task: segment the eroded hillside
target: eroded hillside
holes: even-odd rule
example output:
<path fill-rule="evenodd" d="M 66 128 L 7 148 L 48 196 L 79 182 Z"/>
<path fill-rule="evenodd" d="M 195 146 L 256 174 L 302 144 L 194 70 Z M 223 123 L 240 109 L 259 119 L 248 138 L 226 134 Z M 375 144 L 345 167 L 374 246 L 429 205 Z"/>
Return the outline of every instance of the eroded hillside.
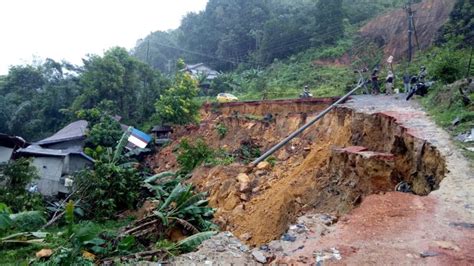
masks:
<path fill-rule="evenodd" d="M 204 166 L 195 169 L 190 180 L 199 190 L 208 192 L 211 206 L 217 208 L 215 220 L 223 230 L 229 230 L 246 242 L 255 245 L 263 244 L 279 237 L 297 217 L 310 210 L 340 216 L 357 207 L 366 196 L 395 190 L 396 185 L 404 180 L 415 194 L 426 195 L 438 188 L 445 174 L 445 161 L 436 148 L 421 138 L 414 129 L 401 126 L 394 115 L 389 112 L 382 112 L 371 114 L 357 112 L 347 107 L 338 107 L 275 154 L 275 163 L 273 167 L 267 164 L 251 170 L 245 163 L 240 162 L 225 166 L 208 167 Z M 178 129 L 173 136 L 174 142 L 149 160 L 156 172 L 177 168 L 173 150 L 183 137 L 193 140 L 201 138 L 212 147 L 234 152 L 246 144 L 252 143 L 264 151 L 295 130 L 331 103 L 333 99 L 324 99 L 272 101 L 207 105 L 202 110 L 203 121 L 197 126 Z M 217 124 L 226 126 L 228 133 L 221 138 L 216 129 Z"/>

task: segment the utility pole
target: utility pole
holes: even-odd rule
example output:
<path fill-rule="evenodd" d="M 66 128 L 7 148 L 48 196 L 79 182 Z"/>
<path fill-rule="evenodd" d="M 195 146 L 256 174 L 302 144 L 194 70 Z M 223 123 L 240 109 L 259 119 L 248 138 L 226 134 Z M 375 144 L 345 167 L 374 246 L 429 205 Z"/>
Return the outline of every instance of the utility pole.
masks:
<path fill-rule="evenodd" d="M 171 59 L 168 59 L 167 67 L 168 69 L 168 73 L 171 74 Z"/>
<path fill-rule="evenodd" d="M 413 25 L 414 27 L 413 18 L 414 12 L 411 7 L 412 3 L 412 1 L 410 0 L 408 0 L 406 8 L 408 19 L 408 62 L 411 62 L 412 60 L 412 48 L 413 50 L 412 43 L 412 36 L 414 29 Z"/>

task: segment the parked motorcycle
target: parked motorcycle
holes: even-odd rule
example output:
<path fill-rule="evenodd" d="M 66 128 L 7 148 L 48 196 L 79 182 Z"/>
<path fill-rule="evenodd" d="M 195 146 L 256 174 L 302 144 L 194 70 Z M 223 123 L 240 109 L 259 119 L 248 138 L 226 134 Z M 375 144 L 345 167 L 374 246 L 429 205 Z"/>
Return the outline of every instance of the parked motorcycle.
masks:
<path fill-rule="evenodd" d="M 411 85 L 410 90 L 407 95 L 406 100 L 408 101 L 412 96 L 416 94 L 416 95 L 425 96 L 428 92 L 429 88 L 433 85 L 434 82 L 416 82 L 416 83 Z"/>
<path fill-rule="evenodd" d="M 306 91 L 302 92 L 299 96 L 301 98 L 311 98 L 313 97 L 312 93 Z"/>

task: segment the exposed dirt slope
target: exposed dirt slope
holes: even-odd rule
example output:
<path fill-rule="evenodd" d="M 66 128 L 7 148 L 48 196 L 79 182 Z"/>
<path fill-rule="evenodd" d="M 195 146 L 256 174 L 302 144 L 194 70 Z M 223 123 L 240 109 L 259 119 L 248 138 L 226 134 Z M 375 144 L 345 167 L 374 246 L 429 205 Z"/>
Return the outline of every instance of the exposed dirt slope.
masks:
<path fill-rule="evenodd" d="M 342 258 L 339 262 L 333 260 L 331 264 L 358 265 L 362 264 L 407 265 L 474 265 L 474 200 L 474 172 L 467 161 L 449 140 L 449 135 L 434 124 L 416 103 L 385 96 L 374 97 L 368 96 L 359 96 L 345 105 L 358 113 L 373 114 L 381 112 L 391 116 L 403 127 L 408 129 L 413 134 L 435 146 L 446 161 L 446 176 L 440 184 L 440 188 L 423 198 L 412 194 L 394 192 L 371 195 L 365 198 L 360 206 L 341 218 L 329 234 L 322 237 L 311 237 L 301 241 L 297 240 L 293 245 L 303 248 L 290 252 L 280 252 L 277 256 L 277 261 L 285 263 L 315 262 L 314 253 L 323 250 L 338 249 Z"/>
<path fill-rule="evenodd" d="M 216 220 L 224 230 L 229 230 L 249 244 L 262 244 L 279 237 L 298 216 L 309 210 L 343 215 L 357 206 L 369 195 L 393 190 L 400 181 L 406 181 L 417 195 L 425 195 L 437 188 L 445 173 L 445 161 L 436 148 L 417 135 L 417 131 L 400 125 L 395 117 L 388 112 L 370 114 L 355 112 L 349 108 L 339 107 L 284 148 L 275 154 L 277 161 L 273 168 L 265 167 L 248 172 L 246 166 L 241 163 L 228 166 L 202 167 L 195 170 L 190 181 L 203 191 L 209 192 L 210 204 L 217 209 Z M 204 120 L 199 126 L 177 130 L 174 143 L 149 160 L 157 172 L 175 168 L 176 164 L 172 150 L 182 137 L 193 139 L 201 137 L 212 147 L 221 147 L 233 152 L 249 139 L 265 150 L 306 122 L 307 118 L 315 115 L 331 102 L 326 99 L 303 103 L 279 102 L 252 103 L 248 104 L 238 103 L 222 105 L 203 110 Z M 223 124 L 229 129 L 224 139 L 219 137 L 214 127 L 218 124 Z M 270 121 L 254 116 L 272 114 Z M 284 103 L 292 107 L 283 108 Z M 248 175 L 240 175 L 246 171 Z"/>
<path fill-rule="evenodd" d="M 406 55 L 408 48 L 408 23 L 407 14 L 404 9 L 399 9 L 380 16 L 372 20 L 360 29 L 360 35 L 373 41 L 383 48 L 386 57 L 393 55 L 396 62 Z M 418 41 L 420 49 L 426 49 L 432 44 L 440 27 L 447 21 L 456 1 L 454 0 L 425 0 L 420 3 L 413 5 L 413 10 L 416 11 L 414 18 Z M 413 44 L 416 49 L 417 45 L 413 35 Z"/>

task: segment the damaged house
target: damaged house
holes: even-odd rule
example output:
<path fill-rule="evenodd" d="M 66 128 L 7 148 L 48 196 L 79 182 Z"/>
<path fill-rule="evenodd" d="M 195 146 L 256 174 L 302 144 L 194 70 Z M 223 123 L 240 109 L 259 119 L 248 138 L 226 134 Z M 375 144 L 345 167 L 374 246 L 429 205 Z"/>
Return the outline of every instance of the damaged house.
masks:
<path fill-rule="evenodd" d="M 72 182 L 72 175 L 76 172 L 88 167 L 92 167 L 94 162 L 92 158 L 84 154 L 83 150 L 85 142 L 88 122 L 84 120 L 79 120 L 68 125 L 53 135 L 47 138 L 37 142 L 25 148 L 22 148 L 17 151 L 18 156 L 31 158 L 33 165 L 37 168 L 40 179 L 36 181 L 39 192 L 46 196 L 55 196 L 61 193 L 69 193 Z"/>
<path fill-rule="evenodd" d="M 14 152 L 20 148 L 24 148 L 28 145 L 24 139 L 20 137 L 16 136 L 11 136 L 4 134 L 0 134 L 0 163 L 6 163 L 11 159 L 12 159 Z"/>

